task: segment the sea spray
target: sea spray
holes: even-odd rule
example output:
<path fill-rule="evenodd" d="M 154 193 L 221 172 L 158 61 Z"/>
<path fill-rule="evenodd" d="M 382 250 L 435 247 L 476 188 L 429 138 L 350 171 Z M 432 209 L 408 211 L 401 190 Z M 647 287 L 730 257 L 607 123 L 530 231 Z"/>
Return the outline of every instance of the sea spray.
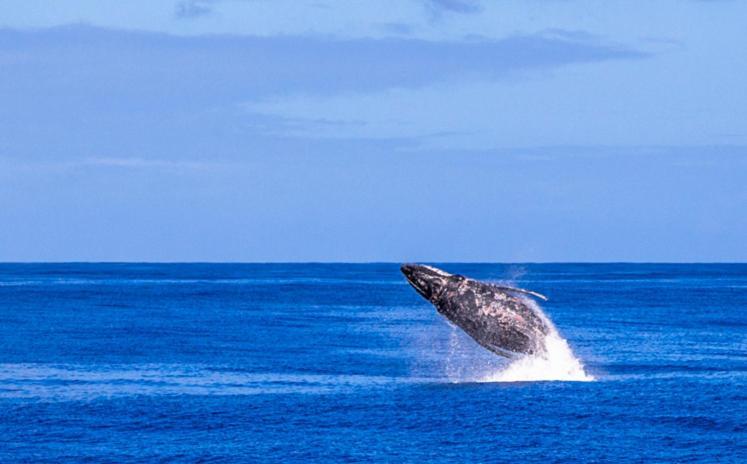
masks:
<path fill-rule="evenodd" d="M 511 382 L 534 381 L 594 381 L 594 377 L 586 373 L 583 364 L 574 354 L 566 339 L 559 334 L 554 324 L 535 300 L 526 298 L 525 302 L 534 309 L 537 314 L 544 319 L 549 331 L 544 340 L 545 352 L 540 354 L 529 356 L 523 356 L 510 362 L 506 367 L 490 374 L 479 380 L 483 382 Z"/>
<path fill-rule="evenodd" d="M 574 355 L 566 340 L 553 329 L 545 338 L 546 353 L 535 356 L 527 356 L 511 361 L 506 367 L 479 380 L 481 382 L 515 382 L 538 381 L 594 381 L 594 377 L 586 373 L 582 364 Z"/>
<path fill-rule="evenodd" d="M 545 352 L 540 354 L 509 359 L 502 358 L 480 348 L 457 327 L 451 324 L 443 367 L 447 377 L 452 383 L 473 382 L 520 382 L 543 381 L 573 381 L 582 382 L 595 381 L 594 377 L 586 372 L 582 363 L 574 354 L 566 339 L 561 336 L 557 329 L 538 303 L 532 299 L 525 299 L 526 304 L 532 307 L 537 314 L 544 319 L 549 331 L 544 340 Z"/>

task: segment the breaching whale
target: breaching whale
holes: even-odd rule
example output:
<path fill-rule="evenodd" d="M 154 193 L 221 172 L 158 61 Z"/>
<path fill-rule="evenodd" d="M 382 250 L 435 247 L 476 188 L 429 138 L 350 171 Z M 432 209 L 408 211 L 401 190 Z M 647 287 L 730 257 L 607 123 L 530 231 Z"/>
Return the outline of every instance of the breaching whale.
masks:
<path fill-rule="evenodd" d="M 550 323 L 526 296 L 531 296 L 546 300 L 543 295 L 527 290 L 477 281 L 460 275 L 452 274 L 430 266 L 411 264 L 402 264 L 401 271 L 419 294 L 432 303 L 440 314 L 462 329 L 483 347 L 499 355 L 512 358 L 522 355 L 543 355 L 546 351 L 545 340 L 551 329 Z"/>

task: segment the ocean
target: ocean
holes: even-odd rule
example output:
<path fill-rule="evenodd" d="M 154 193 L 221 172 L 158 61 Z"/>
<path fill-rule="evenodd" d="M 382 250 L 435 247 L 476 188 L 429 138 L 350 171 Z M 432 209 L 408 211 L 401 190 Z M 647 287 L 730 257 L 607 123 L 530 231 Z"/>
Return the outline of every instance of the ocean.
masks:
<path fill-rule="evenodd" d="M 0 264 L 0 462 L 513 462 L 527 463 L 598 462 L 747 462 L 747 264 L 435 264 L 445 270 L 484 280 L 510 283 L 550 297 L 540 305 L 559 331 L 548 359 L 505 360 L 486 351 L 443 318 L 407 284 L 397 264 Z"/>

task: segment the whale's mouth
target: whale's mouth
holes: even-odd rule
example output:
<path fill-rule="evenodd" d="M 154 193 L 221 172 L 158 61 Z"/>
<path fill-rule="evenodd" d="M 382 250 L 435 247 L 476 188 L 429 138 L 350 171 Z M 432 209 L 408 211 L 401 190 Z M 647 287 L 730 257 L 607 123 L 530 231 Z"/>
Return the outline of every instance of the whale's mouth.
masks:
<path fill-rule="evenodd" d="M 419 294 L 424 298 L 430 300 L 430 296 L 427 292 L 425 288 L 421 287 L 416 279 L 414 275 L 414 271 L 409 268 L 403 265 L 401 268 L 401 272 L 405 275 L 407 281 L 416 291 Z"/>
<path fill-rule="evenodd" d="M 431 298 L 427 291 L 423 289 L 418 285 L 414 282 L 408 278 L 408 282 L 416 291 L 419 294 L 424 298 L 428 300 L 432 299 Z"/>
<path fill-rule="evenodd" d="M 431 266 L 407 263 L 402 265 L 400 269 L 402 273 L 406 278 L 408 282 L 422 297 L 430 301 L 434 301 L 445 287 L 446 280 L 452 275 Z"/>

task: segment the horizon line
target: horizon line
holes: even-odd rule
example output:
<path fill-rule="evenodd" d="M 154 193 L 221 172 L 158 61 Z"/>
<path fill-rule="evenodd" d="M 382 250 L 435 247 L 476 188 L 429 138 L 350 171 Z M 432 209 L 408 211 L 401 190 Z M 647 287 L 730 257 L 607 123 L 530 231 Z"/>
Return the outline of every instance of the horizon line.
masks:
<path fill-rule="evenodd" d="M 747 264 L 747 261 L 440 261 L 418 260 L 388 261 L 105 261 L 0 261 L 0 265 L 18 264 L 23 265 L 56 264 L 168 264 L 172 265 L 185 264 L 215 264 L 278 265 L 338 265 L 342 264 L 351 265 L 363 265 L 386 264 L 397 265 L 405 263 L 442 264 L 497 264 L 514 265 L 518 264 L 527 265 L 576 264 L 652 264 L 656 265 L 683 264 Z"/>

